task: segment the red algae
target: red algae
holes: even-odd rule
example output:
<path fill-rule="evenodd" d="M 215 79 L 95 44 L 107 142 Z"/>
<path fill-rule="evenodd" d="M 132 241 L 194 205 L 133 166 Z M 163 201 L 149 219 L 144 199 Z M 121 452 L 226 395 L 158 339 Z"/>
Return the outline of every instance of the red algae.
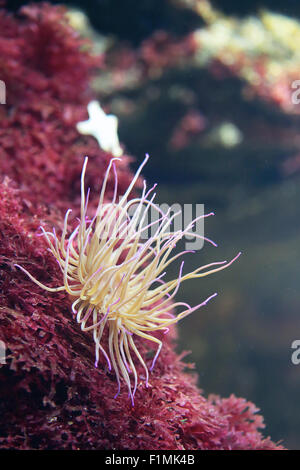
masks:
<path fill-rule="evenodd" d="M 89 187 L 97 186 L 112 155 L 101 150 L 92 137 L 82 137 L 77 133 L 75 123 L 86 118 L 86 105 L 92 97 L 88 82 L 99 61 L 86 50 L 81 39 L 73 32 L 65 21 L 63 8 L 43 4 L 23 8 L 16 19 L 2 11 L 0 15 L 0 74 L 7 85 L 8 105 L 1 107 L 0 154 L 0 167 L 3 177 L 0 184 L 0 339 L 6 344 L 6 363 L 0 367 L 0 449 L 149 449 L 153 450 L 232 449 L 282 449 L 269 439 L 262 436 L 263 420 L 254 404 L 233 395 L 226 399 L 214 396 L 205 398 L 197 387 L 195 375 L 184 371 L 187 366 L 175 352 L 176 330 L 173 326 L 164 338 L 164 346 L 151 375 L 148 389 L 141 383 L 137 388 L 134 408 L 129 402 L 126 390 L 122 389 L 119 398 L 114 400 L 116 381 L 102 357 L 97 370 L 94 366 L 94 345 L 90 337 L 80 330 L 70 313 L 71 299 L 64 293 L 45 293 L 13 265 L 20 264 L 48 286 L 60 284 L 61 271 L 51 255 L 43 238 L 38 236 L 40 224 L 51 229 L 60 220 L 62 211 L 71 207 L 76 215 L 79 211 L 79 178 L 84 154 L 90 156 Z M 129 166 L 130 157 L 124 156 L 118 176 L 120 193 L 132 178 Z M 153 355 L 151 345 L 137 339 L 137 343 L 150 362 Z"/>
<path fill-rule="evenodd" d="M 84 156 L 88 154 L 90 158 L 91 176 L 87 184 L 93 188 L 100 184 L 99 177 L 104 171 L 111 157 L 111 153 L 103 152 L 93 138 L 79 135 L 76 129 L 76 123 L 87 118 L 86 106 L 91 98 L 89 82 L 94 71 L 101 66 L 102 58 L 91 54 L 91 47 L 87 40 L 83 40 L 72 30 L 64 16 L 64 8 L 45 4 L 23 7 L 20 11 L 20 19 L 15 19 L 2 10 L 0 14 L 0 75 L 7 87 L 7 106 L 1 106 L 0 153 L 0 171 L 11 178 L 29 193 L 36 203 L 54 204 L 65 211 L 78 195 L 78 185 Z M 127 187 L 130 179 L 128 168 L 130 157 L 123 156 L 118 182 L 123 188 Z"/>

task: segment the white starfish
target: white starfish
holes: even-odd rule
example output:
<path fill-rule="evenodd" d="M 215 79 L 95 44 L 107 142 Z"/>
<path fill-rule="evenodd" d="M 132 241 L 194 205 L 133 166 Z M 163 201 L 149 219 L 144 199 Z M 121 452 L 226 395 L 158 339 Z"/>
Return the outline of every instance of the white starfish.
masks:
<path fill-rule="evenodd" d="M 118 118 L 114 115 L 106 115 L 101 107 L 99 101 L 93 100 L 88 104 L 87 108 L 89 116 L 88 120 L 77 123 L 77 129 L 79 133 L 86 135 L 92 135 L 97 140 L 100 147 L 104 150 L 112 153 L 116 157 L 123 155 L 123 150 L 120 145 L 117 132 L 118 126 Z"/>

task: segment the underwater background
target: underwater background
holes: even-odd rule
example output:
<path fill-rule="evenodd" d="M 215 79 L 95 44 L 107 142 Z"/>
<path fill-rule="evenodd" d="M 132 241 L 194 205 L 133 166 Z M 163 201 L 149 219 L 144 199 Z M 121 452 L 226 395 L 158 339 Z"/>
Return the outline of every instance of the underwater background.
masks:
<path fill-rule="evenodd" d="M 159 186 L 157 199 L 159 203 L 204 204 L 206 213 L 214 211 L 216 215 L 205 220 L 205 235 L 219 244 L 217 248 L 207 244 L 193 255 L 187 255 L 185 261 L 186 273 L 200 265 L 232 258 L 241 250 L 243 255 L 230 268 L 211 277 L 183 283 L 176 297 L 193 305 L 217 291 L 218 295 L 207 307 L 196 312 L 179 325 L 178 351 L 190 350 L 185 361 L 195 363 L 199 378 L 198 384 L 205 394 L 216 393 L 226 397 L 233 393 L 255 402 L 264 416 L 268 434 L 276 442 L 282 440 L 285 447 L 300 449 L 299 410 L 300 366 L 292 363 L 292 342 L 300 337 L 300 252 L 300 105 L 292 102 L 292 82 L 300 78 L 300 4 L 295 1 L 234 1 L 160 0 L 121 1 L 95 0 L 63 2 L 70 7 L 70 19 L 82 34 L 92 38 L 98 52 L 106 52 L 106 67 L 94 84 L 100 103 L 119 118 L 119 137 L 129 154 L 136 158 L 131 167 L 136 169 L 147 151 L 151 158 L 143 173 L 149 184 L 157 182 Z M 9 1 L 6 6 L 12 10 L 28 2 Z M 170 277 L 178 272 L 177 265 Z"/>

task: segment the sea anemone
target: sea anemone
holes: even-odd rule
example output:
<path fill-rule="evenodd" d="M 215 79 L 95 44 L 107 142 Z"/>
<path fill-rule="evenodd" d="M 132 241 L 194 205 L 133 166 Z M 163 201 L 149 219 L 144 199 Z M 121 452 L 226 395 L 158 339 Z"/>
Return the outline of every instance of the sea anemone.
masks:
<path fill-rule="evenodd" d="M 145 180 L 141 196 L 128 199 L 148 158 L 147 154 L 125 193 L 117 203 L 118 183 L 116 163 L 120 158 L 112 158 L 106 171 L 96 211 L 92 219 L 88 219 L 87 212 L 90 189 L 85 193 L 84 181 L 88 157 L 85 158 L 81 176 L 81 214 L 76 227 L 67 238 L 68 220 L 71 209 L 66 212 L 62 234 L 58 237 L 55 230 L 48 232 L 40 227 L 49 245 L 49 249 L 56 259 L 63 273 L 63 285 L 55 288 L 47 287 L 36 279 L 23 267 L 16 265 L 40 287 L 50 292 L 66 291 L 73 298 L 72 311 L 83 331 L 92 332 L 95 345 L 95 366 L 98 366 L 100 352 L 105 356 L 109 370 L 114 370 L 118 386 L 117 396 L 120 391 L 121 379 L 127 385 L 132 404 L 138 383 L 138 374 L 135 364 L 138 360 L 144 370 L 146 387 L 148 386 L 149 376 L 148 366 L 138 349 L 135 342 L 136 335 L 157 344 L 157 350 L 152 362 L 150 372 L 154 366 L 162 347 L 162 341 L 151 333 L 161 330 L 168 333 L 168 327 L 182 319 L 204 305 L 217 294 L 215 293 L 199 304 L 193 307 L 183 302 L 172 302 L 183 280 L 203 277 L 228 267 L 240 254 L 230 261 L 215 262 L 198 268 L 187 274 L 183 274 L 183 261 L 180 266 L 178 278 L 167 282 L 162 279 L 168 265 L 187 252 L 187 250 L 170 256 L 177 242 L 186 236 L 199 237 L 215 245 L 213 241 L 191 231 L 198 219 L 212 215 L 212 213 L 195 218 L 184 230 L 169 231 L 176 214 L 170 215 L 170 209 L 164 213 L 154 201 L 155 195 L 153 191 L 156 185 L 147 191 Z M 114 193 L 111 203 L 105 203 L 106 185 L 112 168 L 114 173 Z M 155 211 L 157 216 L 154 222 L 146 222 L 151 209 Z M 184 309 L 175 317 L 171 311 L 179 306 Z M 107 329 L 107 341 L 103 341 L 103 333 Z M 153 231 L 147 239 L 145 235 L 148 230 Z"/>

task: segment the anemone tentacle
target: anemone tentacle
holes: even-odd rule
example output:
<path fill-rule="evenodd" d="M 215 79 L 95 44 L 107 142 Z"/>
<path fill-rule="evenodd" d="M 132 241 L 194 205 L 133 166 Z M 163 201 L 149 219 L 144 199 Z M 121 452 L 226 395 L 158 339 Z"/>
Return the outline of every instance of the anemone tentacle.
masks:
<path fill-rule="evenodd" d="M 203 277 L 227 268 L 239 257 L 240 253 L 230 261 L 215 262 L 202 266 L 187 274 L 183 274 L 184 262 L 181 262 L 178 277 L 168 282 L 161 280 L 166 273 L 165 269 L 180 256 L 193 251 L 185 250 L 170 257 L 177 242 L 186 236 L 198 237 L 216 246 L 212 240 L 190 231 L 198 220 L 215 214 L 204 214 L 191 221 L 185 229 L 172 232 L 168 230 L 179 212 L 170 216 L 170 209 L 164 213 L 159 206 L 154 203 L 156 184 L 147 191 L 145 180 L 141 196 L 128 199 L 148 158 L 147 154 L 123 196 L 117 202 L 118 184 L 116 164 L 119 158 L 111 159 L 105 174 L 96 211 L 92 219 L 87 216 L 90 189 L 85 193 L 85 174 L 88 161 L 87 156 L 84 161 L 81 177 L 81 196 L 80 217 L 74 231 L 68 236 L 68 222 L 71 210 L 66 211 L 61 238 L 57 236 L 56 231 L 48 232 L 41 226 L 42 234 L 46 239 L 49 246 L 49 250 L 56 259 L 62 271 L 63 285 L 55 288 L 48 287 L 36 279 L 23 266 L 15 265 L 40 287 L 50 292 L 56 292 L 64 290 L 75 299 L 72 304 L 72 311 L 83 332 L 92 332 L 95 345 L 95 366 L 97 367 L 102 352 L 109 370 L 114 370 L 118 386 L 117 396 L 120 391 L 122 380 L 127 385 L 130 398 L 133 404 L 139 377 L 134 361 L 138 361 L 145 371 L 145 382 L 147 387 L 149 382 L 149 373 L 155 365 L 163 344 L 161 340 L 151 334 L 156 331 L 168 332 L 169 326 L 177 322 L 208 303 L 217 293 L 213 294 L 193 308 L 187 303 L 173 301 L 181 283 L 188 279 Z M 155 343 L 158 347 L 149 370 L 134 341 L 135 336 Z M 112 168 L 114 176 L 114 192 L 111 203 L 104 203 L 107 183 Z M 151 208 L 156 211 L 157 217 L 154 222 L 144 224 Z M 108 330 L 107 351 L 103 345 L 102 337 L 106 328 Z M 155 232 L 147 240 L 143 239 L 145 232 L 151 228 Z M 183 307 L 182 311 L 174 316 L 169 311 L 176 307 Z M 135 208 L 134 213 L 130 215 L 131 208 Z"/>

